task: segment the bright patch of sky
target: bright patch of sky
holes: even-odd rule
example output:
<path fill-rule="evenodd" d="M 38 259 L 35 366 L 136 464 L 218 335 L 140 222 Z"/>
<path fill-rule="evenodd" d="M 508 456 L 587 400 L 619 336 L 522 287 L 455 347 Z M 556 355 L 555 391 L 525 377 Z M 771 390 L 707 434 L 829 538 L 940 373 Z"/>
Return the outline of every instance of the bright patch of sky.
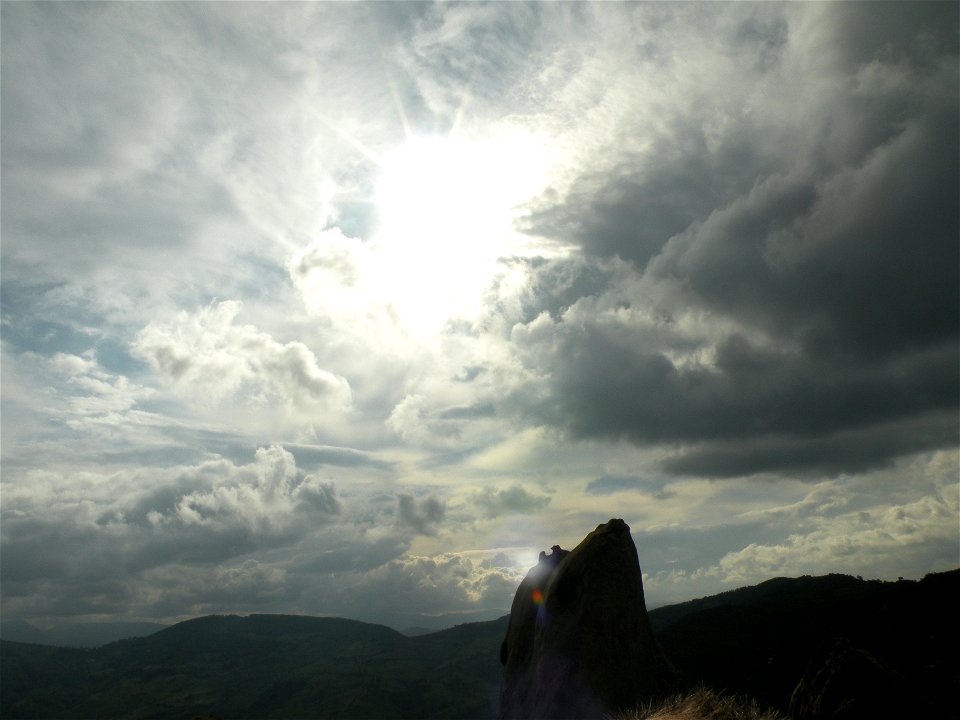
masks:
<path fill-rule="evenodd" d="M 173 620 L 217 611 L 334 614 L 403 627 L 499 617 L 540 549 L 572 546 L 600 522 L 622 516 L 633 528 L 651 606 L 782 576 L 842 572 L 872 577 L 913 577 L 958 566 L 958 539 L 958 13 L 956 4 L 388 3 L 2 4 L 2 309 L 2 615 L 43 624 L 86 619 Z"/>

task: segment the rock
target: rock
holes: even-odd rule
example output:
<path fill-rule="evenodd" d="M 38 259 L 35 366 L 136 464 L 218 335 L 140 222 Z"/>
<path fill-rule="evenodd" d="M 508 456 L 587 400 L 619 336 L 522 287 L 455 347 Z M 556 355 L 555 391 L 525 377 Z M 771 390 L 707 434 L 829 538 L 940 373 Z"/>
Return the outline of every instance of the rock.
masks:
<path fill-rule="evenodd" d="M 506 637 L 501 648 L 501 660 L 504 665 L 500 697 L 500 718 L 601 718 L 626 711 L 669 693 L 673 675 L 652 633 L 647 614 L 637 553 L 627 523 L 615 518 L 597 528 L 569 553 L 555 545 L 550 555 L 543 553 L 520 585 L 513 601 Z"/>

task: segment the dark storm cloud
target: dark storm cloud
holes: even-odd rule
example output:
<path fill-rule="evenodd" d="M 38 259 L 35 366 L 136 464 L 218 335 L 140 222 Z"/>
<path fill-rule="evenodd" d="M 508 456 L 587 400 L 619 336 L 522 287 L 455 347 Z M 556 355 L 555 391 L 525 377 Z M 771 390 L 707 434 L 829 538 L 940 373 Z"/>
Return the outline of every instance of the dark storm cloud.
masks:
<path fill-rule="evenodd" d="M 779 161 L 770 151 L 779 144 L 770 132 L 779 132 L 760 114 L 752 112 L 738 97 L 739 86 L 761 78 L 780 63 L 788 38 L 788 22 L 782 6 L 771 4 L 729 17 L 722 7 L 699 4 L 693 16 L 680 14 L 664 17 L 648 6 L 637 20 L 645 37 L 640 48 L 620 48 L 623 55 L 635 54 L 630 61 L 636 72 L 664 78 L 661 82 L 676 84 L 678 97 L 665 101 L 650 100 L 657 107 L 653 118 L 641 114 L 633 131 L 649 138 L 643 151 L 633 150 L 629 140 L 615 150 L 616 163 L 601 171 L 583 173 L 568 189 L 562 204 L 535 203 L 524 223 L 526 230 L 565 242 L 575 241 L 586 253 L 603 257 L 615 255 L 633 262 L 641 269 L 660 251 L 667 240 L 748 190 L 758 176 L 774 171 Z M 673 50 L 664 40 L 664 30 L 682 23 L 709 32 L 711 46 L 723 56 L 738 58 L 739 70 L 747 80 L 726 78 L 729 89 L 692 84 L 670 76 L 674 68 L 669 60 Z M 637 109 L 646 109 L 641 99 Z"/>
<path fill-rule="evenodd" d="M 527 231 L 577 243 L 586 253 L 602 257 L 617 256 L 635 263 L 642 268 L 659 253 L 669 238 L 708 216 L 752 183 L 765 162 L 751 145 L 749 132 L 727 141 L 726 145 L 711 153 L 699 123 L 686 120 L 687 126 L 674 126 L 669 152 L 621 164 L 608 174 L 578 179 L 563 204 L 536 210 L 523 223 Z"/>
<path fill-rule="evenodd" d="M 738 438 L 781 432 L 801 436 L 815 436 L 954 407 L 958 388 L 955 374 L 957 349 L 945 346 L 922 356 L 888 362 L 853 364 L 814 362 L 810 356 L 755 347 L 736 335 L 723 340 L 717 348 L 717 362 L 711 367 L 678 368 L 661 352 L 648 352 L 632 337 L 632 328 L 593 325 L 564 336 L 550 362 L 545 362 L 555 392 L 541 411 L 548 414 L 552 424 L 565 426 L 580 436 L 620 435 L 637 441 L 661 441 Z"/>
<path fill-rule="evenodd" d="M 766 471 L 807 475 L 822 475 L 833 476 L 846 472 L 853 473 L 868 469 L 889 466 L 896 457 L 924 450 L 951 446 L 958 441 L 958 427 L 955 409 L 951 408 L 940 412 L 933 412 L 904 419 L 812 437 L 781 435 L 752 437 L 735 443 L 711 442 L 697 444 L 665 460 L 662 466 L 668 471 L 678 474 L 714 477 L 732 477 Z"/>
<path fill-rule="evenodd" d="M 436 535 L 438 525 L 444 518 L 446 509 L 444 503 L 432 495 L 419 500 L 409 494 L 401 493 L 397 496 L 396 519 L 396 524 L 399 528 L 423 535 Z"/>
<path fill-rule="evenodd" d="M 819 17 L 815 42 L 800 17 L 790 17 L 789 6 L 771 4 L 726 18 L 716 8 L 700 7 L 717 25 L 710 38 L 715 50 L 737 59 L 736 70 L 743 78 L 727 78 L 729 89 L 685 84 L 686 97 L 662 106 L 654 128 L 638 127 L 634 131 L 651 137 L 643 152 L 618 147 L 616 163 L 600 172 L 581 174 L 559 204 L 545 199 L 535 205 L 525 223 L 528 230 L 567 242 L 575 240 L 586 253 L 602 256 L 616 255 L 635 262 L 641 270 L 669 240 L 749 192 L 756 182 L 796 164 L 810 163 L 821 176 L 809 179 L 812 185 L 824 179 L 822 174 L 851 163 L 860 164 L 867 155 L 902 132 L 908 119 L 928 113 L 930 101 L 940 100 L 950 122 L 955 123 L 955 92 L 950 91 L 950 77 L 938 77 L 956 53 L 955 6 L 927 2 L 921 11 L 909 3 L 887 3 L 875 12 L 853 2 Z M 817 94 L 818 110 L 801 107 L 818 93 L 817 78 L 805 75 L 815 70 L 830 72 L 835 88 L 827 98 Z M 757 99 L 756 94 L 773 95 L 769 83 L 781 83 L 796 93 L 794 109 L 779 107 L 780 98 Z M 807 55 L 819 44 L 830 48 L 823 54 L 834 62 L 820 67 Z M 799 60 L 808 66 L 799 77 L 789 75 Z M 647 69 L 649 58 L 639 55 L 637 67 Z M 919 79 L 921 87 L 906 87 Z M 942 153 L 948 164 L 954 156 Z"/>
<path fill-rule="evenodd" d="M 682 279 L 693 301 L 709 309 L 756 325 L 786 341 L 799 341 L 809 354 L 832 356 L 849 352 L 861 355 L 889 354 L 955 340 L 957 327 L 958 245 L 958 131 L 955 92 L 946 84 L 956 79 L 956 72 L 946 75 L 937 91 L 948 93 L 931 116 L 912 119 L 897 137 L 875 149 L 862 165 L 821 176 L 770 178 L 741 200 L 715 213 L 699 227 L 673 239 L 651 264 L 652 276 L 663 279 Z"/>
<path fill-rule="evenodd" d="M 624 438 L 640 444 L 681 442 L 684 449 L 664 463 L 669 471 L 715 476 L 773 472 L 852 471 L 882 465 L 901 454 L 953 444 L 957 438 L 956 404 L 958 352 L 949 342 L 925 351 L 856 362 L 816 357 L 801 351 L 756 346 L 735 334 L 718 342 L 712 366 L 677 367 L 664 353 L 645 348 L 644 341 L 664 335 L 629 326 L 585 321 L 578 328 L 559 322 L 544 335 L 522 339 L 531 345 L 536 368 L 549 379 L 546 394 L 535 389 L 518 401 L 536 416 L 579 437 Z"/>
<path fill-rule="evenodd" d="M 526 284 L 515 299 L 516 305 L 507 308 L 495 300 L 491 301 L 498 311 L 509 316 L 511 321 L 528 323 L 544 312 L 558 320 L 566 310 L 581 298 L 600 294 L 607 290 L 615 278 L 616 270 L 610 263 L 574 256 L 570 257 L 548 259 L 542 258 L 514 258 L 502 261 L 508 268 L 520 268 L 526 273 Z"/>
<path fill-rule="evenodd" d="M 571 192 L 564 204 L 534 214 L 534 226 L 578 242 L 587 256 L 623 258 L 637 271 L 633 280 L 583 293 L 579 301 L 540 302 L 548 315 L 514 328 L 514 347 L 545 385 L 521 390 L 519 404 L 535 408 L 531 415 L 580 437 L 625 438 L 640 444 L 681 444 L 663 466 L 669 471 L 720 477 L 767 471 L 785 473 L 857 471 L 882 465 L 899 455 L 957 443 L 958 358 L 958 198 L 960 194 L 956 5 L 927 5 L 915 16 L 908 5 L 828 7 L 826 18 L 838 24 L 824 34 L 846 40 L 827 65 L 836 85 L 828 104 L 807 116 L 787 154 L 770 140 L 778 131 L 762 106 L 709 146 L 698 117 L 677 125 L 671 144 L 655 149 L 633 173 L 621 166 L 603 184 L 589 178 Z M 795 63 L 790 45 L 808 42 L 799 26 L 771 46 L 764 73 Z M 537 268 L 530 286 L 552 280 Z M 820 80 L 802 75 L 796 92 Z M 574 289 L 577 282 L 554 280 L 556 287 Z M 601 259 L 578 268 L 609 264 Z"/>

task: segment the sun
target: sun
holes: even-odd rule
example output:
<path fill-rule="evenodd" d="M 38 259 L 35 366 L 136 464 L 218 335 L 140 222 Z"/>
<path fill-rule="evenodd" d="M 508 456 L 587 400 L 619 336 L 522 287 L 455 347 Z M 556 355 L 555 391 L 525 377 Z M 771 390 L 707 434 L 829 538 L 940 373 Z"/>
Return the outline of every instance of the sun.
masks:
<path fill-rule="evenodd" d="M 523 205 L 543 191 L 547 181 L 549 154 L 545 143 L 526 132 L 501 132 L 483 137 L 450 136 L 414 136 L 383 159 L 374 197 L 380 220 L 379 230 L 371 245 L 383 267 L 379 282 L 388 295 L 390 305 L 407 329 L 414 333 L 436 333 L 450 317 L 471 317 L 480 310 L 483 294 L 496 273 L 498 258 L 525 253 L 529 239 L 514 229 Z"/>

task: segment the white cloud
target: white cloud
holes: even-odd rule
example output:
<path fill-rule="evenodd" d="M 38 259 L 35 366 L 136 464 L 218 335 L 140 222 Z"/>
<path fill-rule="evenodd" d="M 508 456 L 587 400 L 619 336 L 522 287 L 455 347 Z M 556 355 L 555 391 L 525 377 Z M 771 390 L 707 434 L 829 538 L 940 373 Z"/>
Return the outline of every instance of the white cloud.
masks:
<path fill-rule="evenodd" d="M 90 472 L 31 472 L 6 484 L 4 510 L 16 512 L 18 517 L 25 517 L 43 506 L 46 521 L 97 530 L 108 526 L 126 535 L 133 545 L 152 540 L 147 530 L 163 534 L 196 528 L 214 538 L 240 528 L 243 532 L 279 540 L 291 533 L 300 534 L 308 531 L 313 523 L 333 519 L 342 509 L 333 484 L 298 469 L 292 454 L 278 446 L 258 447 L 252 462 L 239 465 L 224 459 L 215 459 L 193 466 L 176 466 L 166 469 L 124 470 L 109 474 Z M 169 546 L 157 554 L 162 560 L 164 552 L 174 549 Z M 214 554 L 225 550 L 211 547 Z"/>
<path fill-rule="evenodd" d="M 107 372 L 100 366 L 95 357 L 85 357 L 64 353 L 57 353 L 48 361 L 51 370 L 65 379 L 68 387 L 76 391 L 69 399 L 69 407 L 65 421 L 71 428 L 111 433 L 120 431 L 124 423 L 135 423 L 144 419 L 131 412 L 138 402 L 154 395 L 153 390 L 138 385 L 125 376 Z"/>
<path fill-rule="evenodd" d="M 387 421 L 387 426 L 407 441 L 413 441 L 421 443 L 430 441 L 434 436 L 426 422 L 426 415 L 427 398 L 422 395 L 408 395 L 394 407 Z"/>
<path fill-rule="evenodd" d="M 760 578 L 778 576 L 818 575 L 833 572 L 888 577 L 911 572 L 907 568 L 930 568 L 930 550 L 937 547 L 947 548 L 956 539 L 958 508 L 955 497 L 926 496 L 908 504 L 871 508 L 814 522 L 813 530 L 793 534 L 778 544 L 753 544 L 725 555 L 715 567 L 708 569 L 708 573 L 717 573 L 725 583 L 746 584 Z M 957 560 L 956 553 L 943 552 L 934 560 L 940 570 L 950 569 Z"/>
<path fill-rule="evenodd" d="M 240 311 L 240 302 L 224 301 L 209 306 L 192 315 L 181 311 L 171 323 L 153 322 L 139 332 L 132 346 L 136 355 L 151 364 L 165 380 L 184 393 L 216 402 L 228 398 L 253 406 L 277 404 L 293 408 L 344 411 L 352 401 L 349 384 L 345 378 L 319 367 L 314 353 L 302 343 L 294 341 L 283 344 L 251 325 L 238 325 L 233 322 Z"/>
<path fill-rule="evenodd" d="M 431 556 L 410 555 L 394 560 L 367 574 L 360 580 L 358 588 L 368 600 L 366 612 L 398 612 L 431 614 L 487 611 L 487 617 L 504 615 L 526 570 L 515 567 L 495 565 L 486 560 L 472 558 L 459 554 L 443 553 Z"/>
<path fill-rule="evenodd" d="M 370 312 L 377 312 L 377 288 L 370 286 L 372 269 L 369 249 L 361 240 L 347 236 L 339 228 L 335 227 L 324 231 L 298 252 L 294 254 L 288 262 L 287 270 L 302 296 L 306 307 L 310 312 L 332 318 L 355 320 Z"/>
<path fill-rule="evenodd" d="M 165 514 L 154 511 L 149 517 L 152 525 L 167 523 L 208 527 L 219 529 L 237 523 L 257 534 L 274 535 L 286 532 L 289 526 L 298 524 L 304 514 L 313 521 L 334 516 L 340 512 L 341 506 L 332 484 L 322 482 L 313 476 L 302 477 L 291 454 L 277 446 L 258 448 L 253 464 L 235 469 L 235 477 L 227 476 L 212 487 L 192 491 L 181 496 L 172 510 Z"/>

